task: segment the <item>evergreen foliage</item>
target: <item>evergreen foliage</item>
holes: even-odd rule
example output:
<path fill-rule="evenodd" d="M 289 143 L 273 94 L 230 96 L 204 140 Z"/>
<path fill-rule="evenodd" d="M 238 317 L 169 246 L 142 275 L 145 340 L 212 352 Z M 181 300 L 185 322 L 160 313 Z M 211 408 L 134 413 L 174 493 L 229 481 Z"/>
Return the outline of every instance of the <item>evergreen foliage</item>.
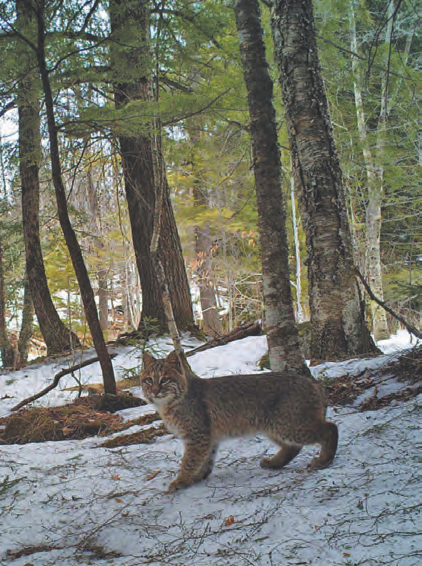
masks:
<path fill-rule="evenodd" d="M 122 169 L 117 150 L 118 136 L 151 133 L 153 118 L 159 118 L 163 127 L 163 146 L 171 195 L 195 301 L 199 259 L 195 250 L 194 226 L 209 227 L 211 239 L 211 266 L 219 313 L 226 331 L 241 322 L 262 317 L 262 283 L 248 111 L 232 3 L 222 0 L 150 2 L 151 14 L 148 71 L 159 94 L 154 102 L 134 100 L 116 110 L 112 84 L 137 79 L 141 70 L 131 65 L 132 56 L 142 49 L 136 25 L 128 21 L 121 38 L 111 34 L 107 3 L 89 0 L 84 3 L 67 0 L 46 3 L 46 57 L 54 98 L 63 173 L 71 218 L 98 298 L 100 271 L 107 282 L 108 338 L 115 338 L 118 332 L 138 328 L 141 295 L 122 180 Z M 383 171 L 381 254 L 385 298 L 417 324 L 421 308 L 422 234 L 421 222 L 422 196 L 420 189 L 421 139 L 419 127 L 420 81 L 420 37 L 414 5 L 406 0 L 313 0 L 322 68 L 346 190 L 357 263 L 362 265 L 366 243 L 365 217 L 368 200 L 367 170 L 357 120 L 353 83 L 360 80 L 369 145 Z M 1 179 L 0 184 L 0 227 L 3 240 L 6 284 L 5 293 L 8 329 L 17 330 L 22 310 L 25 261 L 20 217 L 16 112 L 17 85 L 27 71 L 27 61 L 15 55 L 23 40 L 32 50 L 37 39 L 16 28 L 16 3 L 8 0 L 0 2 L 0 42 L 2 53 L 0 80 Z M 43 252 L 50 290 L 63 321 L 71 325 L 85 344 L 90 344 L 75 275 L 59 228 L 49 161 L 45 109 L 41 104 L 42 152 L 40 221 Z M 274 96 L 282 156 L 284 200 L 290 202 L 290 157 L 280 91 L 276 85 Z M 308 284 L 304 267 L 306 256 L 304 230 L 298 225 L 305 313 Z M 286 205 L 291 274 L 296 271 L 291 207 Z M 262 3 L 264 33 L 268 59 L 272 60 L 272 44 L 269 26 L 268 2 Z M 351 9 L 356 21 L 358 53 L 351 52 L 350 25 Z M 386 123 L 381 122 L 383 90 L 388 89 Z M 110 50 L 114 48 L 120 59 L 114 72 L 110 65 Z M 390 44 L 385 39 L 390 19 L 393 24 Z M 195 202 L 194 189 L 203 195 L 201 204 Z"/>

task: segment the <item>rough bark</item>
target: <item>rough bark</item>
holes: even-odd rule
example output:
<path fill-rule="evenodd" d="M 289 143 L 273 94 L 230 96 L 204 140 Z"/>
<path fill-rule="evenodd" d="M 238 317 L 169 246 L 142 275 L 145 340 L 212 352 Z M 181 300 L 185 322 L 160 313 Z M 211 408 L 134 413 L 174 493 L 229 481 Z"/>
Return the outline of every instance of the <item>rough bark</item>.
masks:
<path fill-rule="evenodd" d="M 162 332 L 168 331 L 163 302 L 153 264 L 150 251 L 155 203 L 155 185 L 151 135 L 144 131 L 136 135 L 120 133 L 118 137 L 133 241 L 142 292 L 142 311 L 139 329 L 142 330 L 142 321 L 147 318 L 154 319 Z M 151 101 L 151 83 L 152 71 L 149 67 L 151 57 L 148 44 L 149 34 L 149 9 L 147 0 L 139 1 L 131 0 L 125 3 L 118 0 L 110 0 L 109 6 L 113 42 L 111 49 L 111 57 L 116 77 L 114 92 L 116 108 L 120 109 L 132 101 Z M 170 198 L 168 183 L 164 172 L 163 189 L 163 205 L 159 247 L 159 251 L 168 283 L 176 324 L 180 330 L 194 330 L 194 323 L 190 292 L 178 233 Z M 122 53 L 127 24 L 137 29 L 137 46 Z"/>
<path fill-rule="evenodd" d="M 28 360 L 29 349 L 33 331 L 34 306 L 31 295 L 29 282 L 26 279 L 24 286 L 24 302 L 22 314 L 22 319 L 18 343 L 18 348 L 20 359 L 20 364 L 25 365 Z"/>
<path fill-rule="evenodd" d="M 322 80 L 315 34 L 312 0 L 274 0 L 271 21 L 275 52 L 286 115 L 294 170 L 301 193 L 300 198 L 303 222 L 306 234 L 310 306 L 312 323 L 311 362 L 335 359 L 372 352 L 376 349 L 365 323 L 354 267 L 350 234 L 345 204 L 340 166 L 335 147 L 325 90 Z"/>
<path fill-rule="evenodd" d="M 271 368 L 275 371 L 292 369 L 304 374 L 309 374 L 299 346 L 299 337 L 295 323 L 290 284 L 286 227 L 286 217 L 281 187 L 281 163 L 274 109 L 272 101 L 273 91 L 273 84 L 269 74 L 262 32 L 259 6 L 257 0 L 239 0 L 235 6 L 236 22 L 239 40 L 243 73 L 248 97 L 256 189 L 263 278 L 263 292 L 265 307 L 265 321 Z"/>
<path fill-rule="evenodd" d="M 40 329 L 47 347 L 48 355 L 66 352 L 80 345 L 78 337 L 66 327 L 60 318 L 53 303 L 48 286 L 42 253 L 39 222 L 39 198 L 40 193 L 39 172 L 41 152 L 39 104 L 39 75 L 32 69 L 37 63 L 35 53 L 24 41 L 19 41 L 17 50 L 21 64 L 25 64 L 26 72 L 22 72 L 22 78 L 18 85 L 19 145 L 19 162 L 21 186 L 23 230 L 26 258 L 26 270 L 32 298 Z M 36 43 L 37 26 L 34 16 L 34 0 L 17 0 L 17 26 L 23 35 Z"/>
<path fill-rule="evenodd" d="M 102 371 L 105 393 L 116 394 L 116 386 L 113 367 L 104 339 L 99 322 L 95 299 L 89 277 L 79 244 L 68 214 L 66 193 L 62 178 L 57 129 L 55 121 L 53 97 L 45 57 L 45 31 L 44 12 L 45 0 L 40 0 L 37 7 L 38 33 L 37 59 L 43 87 L 47 116 L 53 184 L 55 189 L 59 220 L 72 262 L 78 282 L 86 318 L 100 363 Z"/>

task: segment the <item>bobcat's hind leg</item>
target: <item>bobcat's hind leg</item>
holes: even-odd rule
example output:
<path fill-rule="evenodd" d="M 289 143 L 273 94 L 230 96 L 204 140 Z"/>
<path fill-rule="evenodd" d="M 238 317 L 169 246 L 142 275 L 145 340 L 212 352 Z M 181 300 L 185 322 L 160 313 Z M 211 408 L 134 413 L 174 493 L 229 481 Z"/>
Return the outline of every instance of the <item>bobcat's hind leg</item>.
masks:
<path fill-rule="evenodd" d="M 329 466 L 334 459 L 337 450 L 338 442 L 338 428 L 334 423 L 328 422 L 324 422 L 321 426 L 318 432 L 318 439 L 317 443 L 321 445 L 321 450 L 319 456 L 313 459 L 309 466 L 313 469 L 321 469 Z"/>
<path fill-rule="evenodd" d="M 278 443 L 280 447 L 278 452 L 273 456 L 269 458 L 263 458 L 260 463 L 260 467 L 267 469 L 280 469 L 285 466 L 295 458 L 299 454 L 302 449 L 302 445 L 282 443 Z"/>

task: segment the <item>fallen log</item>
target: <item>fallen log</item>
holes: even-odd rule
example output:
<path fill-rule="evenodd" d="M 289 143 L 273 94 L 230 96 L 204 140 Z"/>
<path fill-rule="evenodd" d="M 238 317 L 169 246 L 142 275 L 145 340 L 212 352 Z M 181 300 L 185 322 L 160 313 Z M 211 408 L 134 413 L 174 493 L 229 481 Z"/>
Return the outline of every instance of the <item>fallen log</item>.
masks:
<path fill-rule="evenodd" d="M 221 337 L 215 338 L 204 344 L 186 353 L 185 356 L 188 357 L 193 355 L 199 352 L 204 351 L 209 349 L 227 344 L 234 341 L 242 339 L 249 336 L 256 336 L 260 334 L 262 330 L 261 324 L 257 321 L 255 322 L 249 322 L 235 328 L 229 333 Z"/>
<path fill-rule="evenodd" d="M 13 411 L 17 411 L 22 407 L 40 398 L 46 394 L 57 386 L 61 378 L 77 370 L 92 364 L 100 360 L 98 357 L 94 357 L 77 364 L 65 369 L 63 369 L 55 375 L 52 383 L 36 394 L 32 396 L 25 399 L 10 409 Z M 110 354 L 110 360 L 116 357 L 118 353 Z"/>

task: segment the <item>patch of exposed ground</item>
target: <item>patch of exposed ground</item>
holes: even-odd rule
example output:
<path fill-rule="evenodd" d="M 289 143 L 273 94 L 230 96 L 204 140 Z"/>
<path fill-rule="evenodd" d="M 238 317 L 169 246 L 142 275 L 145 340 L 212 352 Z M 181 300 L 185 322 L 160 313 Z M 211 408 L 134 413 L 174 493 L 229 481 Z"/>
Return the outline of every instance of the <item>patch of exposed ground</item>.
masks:
<path fill-rule="evenodd" d="M 396 359 L 375 370 L 365 370 L 357 375 L 351 376 L 347 375 L 323 381 L 327 394 L 329 405 L 349 405 L 367 390 L 374 388 L 373 395 L 362 402 L 359 406 L 360 411 L 375 410 L 384 407 L 395 401 L 407 400 L 418 395 L 422 390 L 422 385 L 416 385 L 422 381 L 422 346 L 417 346 Z M 402 382 L 408 382 L 410 386 L 403 390 L 379 396 L 378 387 L 382 376 L 388 376 L 389 381 L 393 379 Z"/>

